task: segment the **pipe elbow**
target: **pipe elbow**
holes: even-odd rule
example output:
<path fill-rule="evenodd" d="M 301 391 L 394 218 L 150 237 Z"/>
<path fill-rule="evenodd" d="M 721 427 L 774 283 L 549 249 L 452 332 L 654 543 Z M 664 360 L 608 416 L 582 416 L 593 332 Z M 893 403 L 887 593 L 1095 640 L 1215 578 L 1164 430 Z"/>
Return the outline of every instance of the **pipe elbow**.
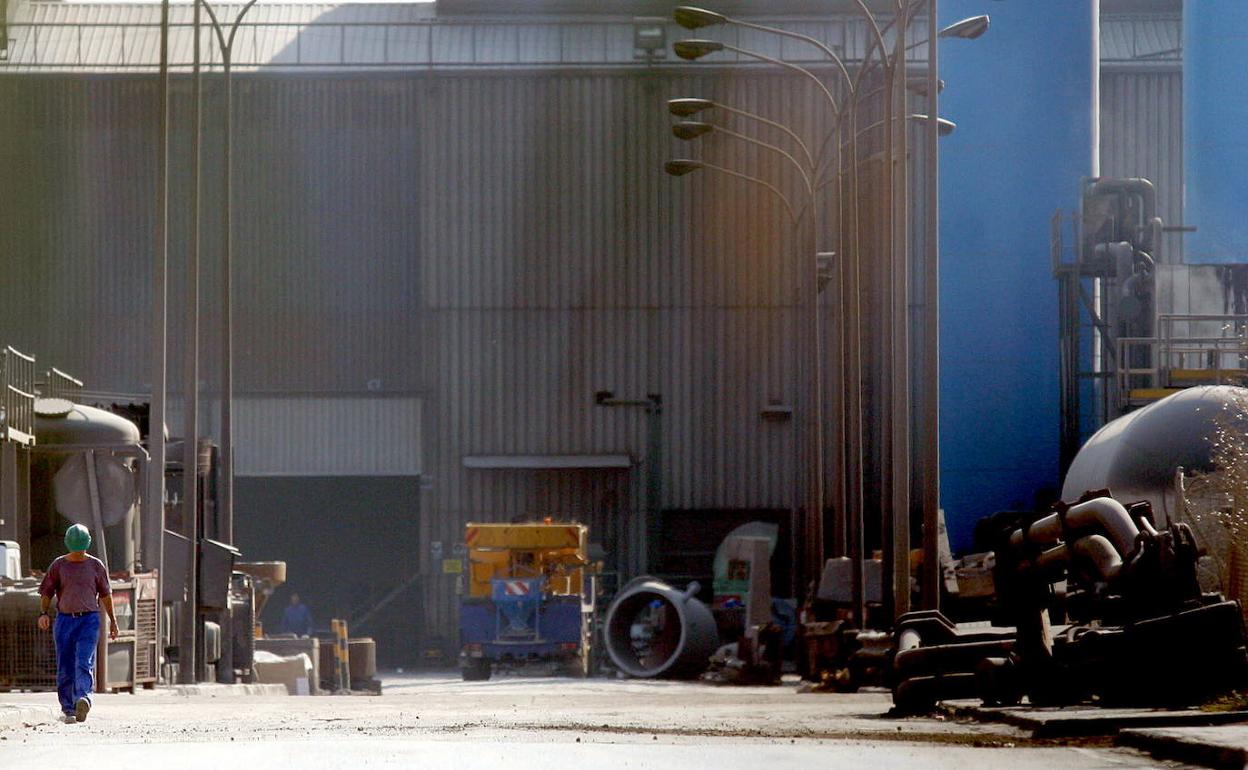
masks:
<path fill-rule="evenodd" d="M 1102 580 L 1107 582 L 1113 580 L 1121 570 L 1123 563 L 1122 557 L 1107 538 L 1101 535 L 1092 535 L 1076 540 L 1071 550 L 1082 560 L 1093 566 Z"/>
<path fill-rule="evenodd" d="M 1074 529 L 1085 529 L 1099 525 L 1120 556 L 1132 552 L 1139 530 L 1122 503 L 1107 497 L 1101 497 L 1070 507 L 1066 513 L 1065 520 L 1068 527 Z"/>

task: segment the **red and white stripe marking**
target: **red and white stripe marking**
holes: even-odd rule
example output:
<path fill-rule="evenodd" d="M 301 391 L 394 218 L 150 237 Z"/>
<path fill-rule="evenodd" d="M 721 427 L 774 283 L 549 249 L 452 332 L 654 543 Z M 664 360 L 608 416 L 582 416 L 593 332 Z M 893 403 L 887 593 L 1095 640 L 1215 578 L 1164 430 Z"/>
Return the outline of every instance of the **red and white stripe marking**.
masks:
<path fill-rule="evenodd" d="M 505 595 L 512 596 L 527 596 L 530 592 L 530 584 L 526 581 L 507 581 L 505 584 Z"/>

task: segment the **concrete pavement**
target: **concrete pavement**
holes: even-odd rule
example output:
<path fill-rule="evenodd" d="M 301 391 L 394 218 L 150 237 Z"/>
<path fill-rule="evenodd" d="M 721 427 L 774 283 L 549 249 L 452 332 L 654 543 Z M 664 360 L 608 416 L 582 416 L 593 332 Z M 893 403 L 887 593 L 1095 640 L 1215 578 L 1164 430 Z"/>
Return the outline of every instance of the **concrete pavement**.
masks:
<path fill-rule="evenodd" d="M 0 767 L 38 767 L 69 751 L 90 751 L 94 767 L 141 767 L 153 762 L 181 767 L 245 766 L 319 768 L 372 767 L 543 768 L 575 761 L 605 768 L 779 768 L 861 764 L 875 768 L 914 767 L 1108 768 L 1165 766 L 1145 755 L 1101 741 L 1060 742 L 1033 739 L 1015 727 L 935 719 L 895 719 L 885 715 L 891 703 L 886 691 L 847 695 L 795 693 L 796 686 L 744 688 L 681 682 L 500 677 L 488 682 L 463 683 L 455 676 L 387 677 L 382 697 L 248 697 L 182 698 L 167 690 L 100 696 L 88 722 L 78 725 L 49 724 L 0 730 Z M 5 695 L 36 706 L 55 702 L 52 694 Z"/>

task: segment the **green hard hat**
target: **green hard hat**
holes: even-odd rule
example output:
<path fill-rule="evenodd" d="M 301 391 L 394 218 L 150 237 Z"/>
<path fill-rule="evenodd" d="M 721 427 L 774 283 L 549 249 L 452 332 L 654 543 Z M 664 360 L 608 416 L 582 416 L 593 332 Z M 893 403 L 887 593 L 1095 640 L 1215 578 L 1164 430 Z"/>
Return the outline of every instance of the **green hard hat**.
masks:
<path fill-rule="evenodd" d="M 92 540 L 89 530 L 84 526 L 80 524 L 73 524 L 66 532 L 64 540 L 67 549 L 71 551 L 85 551 L 90 545 Z"/>

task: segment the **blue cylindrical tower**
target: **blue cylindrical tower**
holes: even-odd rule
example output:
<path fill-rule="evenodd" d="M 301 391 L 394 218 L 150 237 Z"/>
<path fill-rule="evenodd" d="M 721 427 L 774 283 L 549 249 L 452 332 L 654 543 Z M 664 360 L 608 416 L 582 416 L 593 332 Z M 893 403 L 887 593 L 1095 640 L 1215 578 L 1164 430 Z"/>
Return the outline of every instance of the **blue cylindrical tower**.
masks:
<path fill-rule="evenodd" d="M 1248 69 L 1248 3 L 1243 0 L 1191 0 L 1183 4 L 1184 221 L 1198 229 L 1185 237 L 1185 261 L 1194 264 L 1218 264 L 1248 262 L 1248 219 L 1244 212 L 1248 186 L 1244 172 L 1248 167 L 1248 88 L 1243 80 Z"/>
<path fill-rule="evenodd" d="M 1055 210 L 1076 210 L 1081 179 L 1097 172 L 1098 0 L 939 0 L 941 26 L 985 12 L 991 16 L 991 29 L 976 41 L 945 39 L 940 42 L 941 76 L 948 83 L 941 97 L 941 113 L 957 123 L 957 130 L 940 143 L 940 193 L 941 497 L 955 551 L 968 550 L 976 520 L 1001 509 L 1032 508 L 1037 499 L 1057 495 L 1059 488 L 1059 384 L 1057 287 L 1050 270 L 1050 222 Z"/>

